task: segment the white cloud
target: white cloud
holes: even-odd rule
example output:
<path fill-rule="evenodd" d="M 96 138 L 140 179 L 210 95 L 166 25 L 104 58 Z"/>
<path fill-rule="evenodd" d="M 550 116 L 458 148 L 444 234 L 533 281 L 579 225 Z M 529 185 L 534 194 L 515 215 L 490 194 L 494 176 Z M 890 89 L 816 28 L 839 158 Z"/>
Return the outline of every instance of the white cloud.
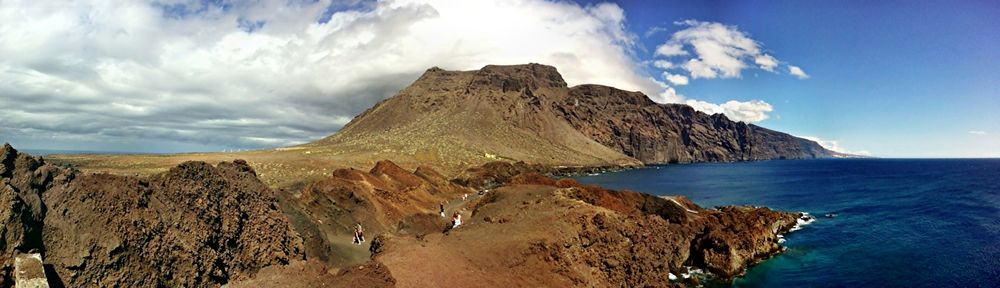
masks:
<path fill-rule="evenodd" d="M 763 54 L 755 57 L 755 64 L 759 65 L 760 68 L 767 71 L 772 72 L 774 71 L 774 68 L 778 66 L 778 60 L 772 56 L 767 54 Z"/>
<path fill-rule="evenodd" d="M 764 52 L 762 45 L 737 27 L 714 22 L 705 22 L 693 20 L 687 20 L 675 23 L 685 28 L 674 33 L 671 38 L 658 47 L 654 56 L 691 56 L 682 67 L 687 71 L 693 79 L 732 78 L 740 78 L 743 70 L 755 67 L 772 73 L 783 62 L 771 55 Z M 787 65 L 791 74 L 801 79 L 808 78 L 797 66 Z M 692 50 L 693 54 L 689 53 L 687 49 Z"/>
<path fill-rule="evenodd" d="M 810 76 L 805 73 L 801 68 L 797 66 L 789 65 L 788 67 L 789 71 L 789 75 L 790 74 L 800 79 L 806 79 L 810 77 Z"/>
<path fill-rule="evenodd" d="M 143 1 L 59 1 L 8 0 L 0 2 L 0 95 L 0 137 L 83 139 L 96 143 L 125 143 L 138 137 L 235 148 L 249 148 L 299 143 L 329 135 L 358 113 L 409 84 L 427 68 L 437 66 L 447 69 L 472 70 L 488 64 L 515 64 L 535 62 L 557 66 L 569 84 L 597 83 L 643 92 L 660 101 L 683 101 L 672 88 L 639 72 L 638 63 L 629 55 L 636 38 L 625 29 L 625 12 L 615 4 L 580 5 L 561 1 L 524 0 L 515 5 L 477 1 L 398 0 L 342 7 L 329 2 L 268 0 L 252 2 L 228 2 L 225 8 L 192 0 L 151 3 Z M 331 6 L 340 7 L 325 23 L 317 22 Z"/>
<path fill-rule="evenodd" d="M 972 130 L 967 132 L 970 134 L 977 135 L 987 135 L 988 133 L 984 131 L 976 130 Z"/>
<path fill-rule="evenodd" d="M 840 146 L 839 141 L 835 140 L 825 140 L 818 137 L 810 136 L 795 136 L 797 137 L 817 142 L 822 147 L 832 151 L 849 154 L 855 155 L 866 156 L 870 156 L 873 154 L 868 151 L 864 150 L 849 150 L 844 147 Z"/>
<path fill-rule="evenodd" d="M 688 45 L 692 47 L 699 62 L 723 78 L 732 78 L 739 77 L 741 71 L 748 67 L 744 61 L 760 55 L 760 48 L 757 42 L 751 39 L 744 33 L 733 26 L 728 26 L 718 23 L 688 20 L 677 24 L 689 27 L 673 34 L 671 39 L 663 46 L 677 46 Z"/>
<path fill-rule="evenodd" d="M 676 74 L 672 74 L 668 72 L 663 72 L 663 77 L 672 84 L 676 86 L 680 86 L 687 85 L 689 81 L 687 76 Z"/>
<path fill-rule="evenodd" d="M 655 55 L 666 56 L 677 56 L 688 55 L 688 52 L 683 50 L 682 45 L 678 44 L 666 43 L 657 47 L 655 51 Z"/>
<path fill-rule="evenodd" d="M 662 59 L 653 61 L 654 67 L 664 70 L 679 68 L 677 72 L 661 71 L 665 79 L 675 86 L 687 85 L 692 79 L 740 78 L 743 70 L 757 68 L 774 73 L 781 64 L 789 68 L 789 73 L 801 79 L 809 78 L 799 67 L 786 64 L 764 51 L 761 44 L 736 27 L 719 23 L 688 20 L 674 23 L 684 28 L 674 33 L 668 40 L 657 47 L 654 56 L 671 57 L 672 62 Z M 732 100 L 722 104 L 718 104 L 686 98 L 679 94 L 670 86 L 660 83 L 667 90 L 654 99 L 660 101 L 673 98 L 672 102 L 687 104 L 702 112 L 711 113 L 722 113 L 734 120 L 749 122 L 758 122 L 769 118 L 767 114 L 773 111 L 773 106 L 761 100 L 741 101 Z"/>
<path fill-rule="evenodd" d="M 696 79 L 701 78 L 705 78 L 709 79 L 716 78 L 718 74 L 717 74 L 716 70 L 702 61 L 697 59 L 691 59 L 682 66 L 682 67 L 690 73 L 692 79 Z"/>
<path fill-rule="evenodd" d="M 678 94 L 674 88 L 663 82 L 652 78 L 649 78 L 650 81 L 656 84 L 659 88 L 660 93 L 652 94 L 648 94 L 651 100 L 658 103 L 682 103 L 685 101 L 686 97 L 680 94 Z"/>
<path fill-rule="evenodd" d="M 675 67 L 673 63 L 669 61 L 665 60 L 655 60 L 653 63 L 654 67 L 666 70 L 666 69 L 670 69 Z"/>
<path fill-rule="evenodd" d="M 736 121 L 751 122 L 757 122 L 765 120 L 769 118 L 768 113 L 772 112 L 774 108 L 770 104 L 760 100 L 754 100 L 743 102 L 731 100 L 721 104 L 715 104 L 698 100 L 688 100 L 684 103 L 693 107 L 697 110 L 710 114 L 724 114 L 729 118 Z"/>

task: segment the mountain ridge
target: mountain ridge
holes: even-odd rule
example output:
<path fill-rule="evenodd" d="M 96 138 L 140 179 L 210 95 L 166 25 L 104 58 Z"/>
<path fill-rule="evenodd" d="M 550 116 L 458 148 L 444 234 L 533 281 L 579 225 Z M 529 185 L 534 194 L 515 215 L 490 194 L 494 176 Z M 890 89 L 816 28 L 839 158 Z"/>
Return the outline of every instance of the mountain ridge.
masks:
<path fill-rule="evenodd" d="M 722 114 L 709 115 L 682 104 L 657 104 L 643 94 L 595 84 L 585 84 L 569 87 L 555 67 L 532 63 L 520 65 L 488 65 L 479 70 L 453 71 L 432 67 L 409 86 L 358 115 L 335 134 L 318 141 L 307 143 L 303 147 L 335 146 L 359 153 L 378 151 L 380 155 L 407 154 L 421 160 L 442 161 L 449 165 L 479 164 L 495 160 L 522 161 L 541 164 L 579 166 L 633 166 L 649 164 L 827 158 L 837 155 L 812 141 L 754 125 L 730 120 Z"/>

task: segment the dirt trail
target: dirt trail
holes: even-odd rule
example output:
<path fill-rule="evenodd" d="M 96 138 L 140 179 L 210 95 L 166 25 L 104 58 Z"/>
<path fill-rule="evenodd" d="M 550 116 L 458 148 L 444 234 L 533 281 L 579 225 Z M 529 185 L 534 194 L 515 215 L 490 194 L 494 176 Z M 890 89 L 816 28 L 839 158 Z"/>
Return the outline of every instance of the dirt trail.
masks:
<path fill-rule="evenodd" d="M 329 239 L 334 239 L 328 248 L 342 256 L 343 261 L 343 265 L 338 265 L 343 267 L 360 265 L 370 260 L 370 256 L 371 254 L 369 250 L 372 238 L 375 235 L 365 235 L 366 241 L 358 245 L 353 242 L 353 234 L 337 235 L 339 234 L 331 234 Z"/>
<path fill-rule="evenodd" d="M 506 209 L 489 213 L 492 217 L 510 219 L 506 224 L 485 223 L 482 215 L 472 216 L 472 207 L 465 206 L 486 195 L 469 194 L 469 199 L 464 201 L 459 198 L 450 202 L 447 206 L 449 214 L 453 209 L 467 208 L 463 213 L 463 225 L 444 234 L 439 233 L 428 235 L 422 239 L 406 238 L 396 238 L 385 254 L 380 254 L 376 259 L 386 265 L 389 270 L 397 281 L 397 287 L 485 287 L 522 286 L 529 283 L 538 284 L 537 279 L 528 280 L 536 273 L 523 273 L 524 277 L 518 277 L 516 271 L 525 268 L 522 255 L 508 254 L 512 251 L 525 251 L 535 239 L 544 238 L 550 236 L 536 228 L 543 227 L 536 217 L 524 218 L 527 214 L 520 209 Z M 526 201 L 537 195 L 551 192 L 555 188 L 538 186 L 523 186 L 513 190 L 502 188 L 486 193 L 500 193 L 517 194 L 519 199 Z M 565 286 L 564 282 L 560 285 L 559 279 L 552 279 L 548 284 L 556 286 Z"/>
<path fill-rule="evenodd" d="M 463 222 L 471 216 L 470 206 L 468 208 L 468 204 L 473 202 L 473 200 L 479 199 L 485 196 L 485 192 L 483 195 L 479 195 L 479 193 L 469 193 L 467 198 L 463 200 L 459 197 L 448 201 L 445 205 L 445 214 L 450 220 L 451 214 L 458 210 L 462 216 Z"/>

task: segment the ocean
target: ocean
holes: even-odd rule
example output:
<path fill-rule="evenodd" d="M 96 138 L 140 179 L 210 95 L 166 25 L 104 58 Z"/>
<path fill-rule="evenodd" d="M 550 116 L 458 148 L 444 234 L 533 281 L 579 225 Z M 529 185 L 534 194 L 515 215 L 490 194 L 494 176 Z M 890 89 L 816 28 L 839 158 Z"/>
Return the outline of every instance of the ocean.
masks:
<path fill-rule="evenodd" d="M 626 189 L 660 195 L 685 195 L 704 208 L 725 205 L 759 205 L 787 211 L 805 211 L 817 217 L 816 222 L 786 236 L 786 252 L 749 269 L 745 276 L 732 282 L 733 287 L 1000 287 L 1000 159 L 833 159 L 826 160 L 772 161 L 736 163 L 713 163 L 659 166 L 576 178 L 582 183 L 595 184 L 614 189 Z M 830 219 L 825 214 L 837 214 Z"/>

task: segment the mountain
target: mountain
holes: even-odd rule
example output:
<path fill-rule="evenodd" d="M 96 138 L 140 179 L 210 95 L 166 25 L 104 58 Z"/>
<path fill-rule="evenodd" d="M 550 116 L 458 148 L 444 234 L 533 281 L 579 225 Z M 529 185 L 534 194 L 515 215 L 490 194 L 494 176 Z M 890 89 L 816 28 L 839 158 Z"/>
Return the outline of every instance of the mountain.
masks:
<path fill-rule="evenodd" d="M 733 121 L 720 114 L 708 115 L 685 105 L 655 103 L 642 94 L 599 85 L 582 85 L 569 87 L 555 67 L 537 64 L 503 66 L 489 65 L 475 71 L 447 71 L 436 67 L 429 69 L 413 84 L 357 116 L 335 135 L 300 146 L 314 148 L 332 146 L 343 153 L 371 153 L 376 158 L 394 159 L 394 156 L 438 163 L 442 166 L 465 166 L 499 160 L 513 160 L 552 165 L 579 166 L 624 166 L 646 164 L 824 158 L 836 155 L 815 142 L 750 124 Z"/>

